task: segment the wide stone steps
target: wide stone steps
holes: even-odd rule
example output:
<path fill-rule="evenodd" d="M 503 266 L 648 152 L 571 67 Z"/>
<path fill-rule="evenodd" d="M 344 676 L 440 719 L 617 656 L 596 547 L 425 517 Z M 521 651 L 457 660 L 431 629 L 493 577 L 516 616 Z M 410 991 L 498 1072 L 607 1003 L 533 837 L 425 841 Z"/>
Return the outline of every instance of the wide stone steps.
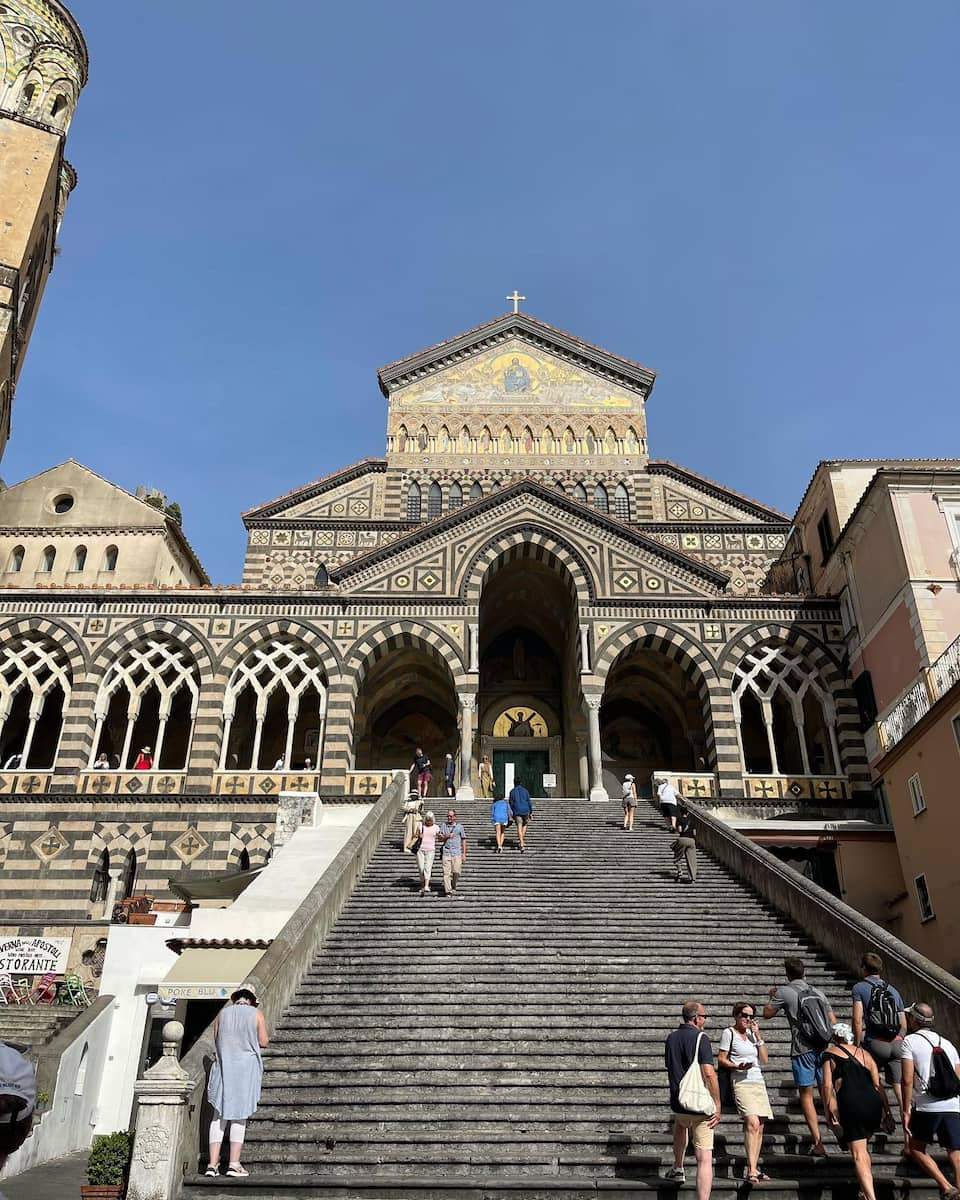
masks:
<path fill-rule="evenodd" d="M 677 1187 L 661 1178 L 671 1147 L 662 1041 L 677 1026 L 680 1003 L 692 995 L 704 1001 L 711 1017 L 707 1030 L 716 1044 L 735 1001 L 747 998 L 761 1007 L 771 985 L 781 982 L 783 956 L 799 953 L 840 1016 L 849 1014 L 849 981 L 803 933 L 701 851 L 698 882 L 674 883 L 669 832 L 650 805 L 641 805 L 633 835 L 620 829 L 619 806 L 541 800 L 530 828 L 528 854 L 518 854 L 512 830 L 504 854 L 494 854 L 487 803 L 465 806 L 460 815 L 469 833 L 460 899 L 420 897 L 415 859 L 402 853 L 398 827 L 379 849 L 266 1050 L 261 1108 L 247 1128 L 247 1180 L 193 1178 L 187 1184 L 207 1196 L 308 1197 L 494 1200 L 502 1196 L 570 1200 L 599 1195 L 676 1197 Z M 762 1189 L 777 1200 L 830 1192 L 835 1200 L 854 1200 L 857 1190 L 848 1158 L 835 1149 L 826 1165 L 797 1154 L 808 1140 L 790 1075 L 788 1027 L 780 1020 L 763 1025 L 771 1062 L 765 1073 L 776 1117 L 766 1125 L 765 1167 L 777 1180 Z M 717 1131 L 715 1193 L 744 1194 L 741 1123 L 727 1115 Z M 880 1197 L 930 1191 L 925 1180 L 906 1177 L 896 1137 L 876 1159 Z M 437 854 L 431 885 L 439 891 L 443 873 Z"/>

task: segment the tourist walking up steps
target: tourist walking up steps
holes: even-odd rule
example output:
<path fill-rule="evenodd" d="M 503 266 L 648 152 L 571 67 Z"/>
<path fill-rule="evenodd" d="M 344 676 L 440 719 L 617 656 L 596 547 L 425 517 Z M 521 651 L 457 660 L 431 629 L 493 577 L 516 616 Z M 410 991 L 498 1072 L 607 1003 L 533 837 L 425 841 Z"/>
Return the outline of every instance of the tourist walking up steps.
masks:
<path fill-rule="evenodd" d="M 736 1108 L 743 1121 L 744 1143 L 746 1160 L 745 1179 L 750 1185 L 765 1182 L 771 1178 L 760 1168 L 759 1161 L 765 1120 L 773 1118 L 773 1114 L 761 1068 L 768 1063 L 768 1052 L 757 1023 L 755 1005 L 742 1000 L 733 1006 L 734 1024 L 723 1032 L 720 1039 L 718 1060 L 720 1068 L 730 1069 Z"/>
<path fill-rule="evenodd" d="M 693 1144 L 697 1166 L 696 1200 L 708 1200 L 712 1188 L 714 1131 L 721 1116 L 719 1088 L 710 1041 L 703 1031 L 708 1016 L 700 1001 L 688 1000 L 682 1005 L 680 1026 L 665 1040 L 665 1062 L 669 1083 L 670 1110 L 673 1121 L 673 1165 L 666 1175 L 666 1180 L 679 1184 L 685 1183 L 684 1156 L 689 1138 Z"/>
<path fill-rule="evenodd" d="M 672 830 L 676 830 L 678 811 L 680 800 L 679 794 L 668 778 L 661 781 L 657 787 L 657 797 L 662 813 L 667 819 Z"/>
<path fill-rule="evenodd" d="M 495 827 L 496 844 L 495 853 L 502 855 L 505 830 L 511 818 L 511 810 L 506 798 L 495 798 L 491 805 L 491 821 Z"/>
<path fill-rule="evenodd" d="M 862 1200 L 876 1200 L 868 1141 L 882 1126 L 892 1132 L 891 1117 L 885 1091 L 881 1083 L 876 1063 L 864 1049 L 853 1045 L 853 1030 L 849 1024 L 837 1023 L 833 1027 L 833 1042 L 822 1054 L 823 1100 L 827 1122 L 837 1133 L 841 1146 L 848 1149 L 852 1157 Z"/>
<path fill-rule="evenodd" d="M 432 811 L 427 811 L 422 824 L 417 828 L 417 835 L 420 840 L 420 846 L 417 852 L 417 858 L 421 879 L 420 896 L 436 894 L 431 892 L 430 881 L 435 856 L 436 842 L 439 829 L 437 825 Z"/>
<path fill-rule="evenodd" d="M 953 1200 L 960 1196 L 960 1057 L 954 1044 L 934 1031 L 934 1011 L 928 1003 L 916 1002 L 906 1009 L 907 1032 L 903 1046 L 903 1106 L 901 1110 L 905 1139 L 909 1153 L 918 1164 L 936 1183 L 943 1197 Z M 946 1152 L 954 1175 L 955 1185 L 950 1183 L 926 1148 L 936 1139 Z"/>
<path fill-rule="evenodd" d="M 682 866 L 685 865 L 689 882 L 696 882 L 698 868 L 696 842 L 696 828 L 692 816 L 683 804 L 681 803 L 676 821 L 676 836 L 671 846 L 674 857 L 674 880 L 679 882 L 682 875 Z"/>
<path fill-rule="evenodd" d="M 266 1023 L 253 990 L 245 985 L 231 993 L 230 1001 L 215 1018 L 214 1029 L 216 1056 L 208 1082 L 207 1097 L 214 1111 L 209 1137 L 209 1163 L 205 1175 L 218 1176 L 222 1143 L 226 1125 L 230 1126 L 228 1177 L 243 1177 L 249 1174 L 240 1162 L 247 1119 L 255 1113 L 259 1103 L 263 1070 L 261 1052 L 269 1043 Z"/>
<path fill-rule="evenodd" d="M 409 769 L 410 772 L 416 771 L 417 793 L 421 799 L 427 797 L 432 776 L 432 768 L 429 757 L 424 754 L 422 747 L 418 746 L 415 751 L 414 760 Z"/>
<path fill-rule="evenodd" d="M 444 777 L 445 795 L 449 798 L 454 798 L 456 791 L 455 780 L 456 768 L 455 761 L 451 753 L 447 753 L 445 757 L 444 772 Z"/>
<path fill-rule="evenodd" d="M 820 1084 L 822 1078 L 820 1060 L 822 1052 L 831 1042 L 836 1019 L 829 1002 L 821 991 L 805 981 L 805 964 L 801 959 L 790 957 L 783 962 L 787 983 L 770 989 L 770 998 L 763 1011 L 763 1018 L 770 1019 L 782 1012 L 786 1016 L 791 1029 L 791 1062 L 793 1077 L 798 1089 L 800 1106 L 812 1140 L 808 1153 L 817 1158 L 827 1157 L 823 1144 L 814 1099 L 814 1086 Z"/>
<path fill-rule="evenodd" d="M 467 854 L 467 839 L 464 827 L 458 820 L 456 811 L 451 808 L 447 814 L 447 821 L 439 827 L 438 838 L 442 845 L 441 853 L 444 887 L 444 894 L 449 898 L 459 898 L 458 886 Z"/>
<path fill-rule="evenodd" d="M 626 774 L 623 779 L 622 788 L 623 828 L 630 831 L 634 829 L 634 821 L 637 805 L 637 792 L 634 777 L 630 774 Z"/>
<path fill-rule="evenodd" d="M 886 1083 L 892 1085 L 898 1106 L 902 1109 L 902 1066 L 903 1036 L 906 1031 L 905 1005 L 899 992 L 882 979 L 883 963 L 879 954 L 870 952 L 863 955 L 860 968 L 863 978 L 852 987 L 852 1025 L 855 1044 L 864 1047 L 884 1073 Z"/>
<path fill-rule="evenodd" d="M 533 806 L 529 792 L 521 781 L 516 781 L 514 786 L 509 795 L 509 806 L 516 824 L 520 853 L 525 853 L 525 842 L 527 827 L 533 812 Z"/>

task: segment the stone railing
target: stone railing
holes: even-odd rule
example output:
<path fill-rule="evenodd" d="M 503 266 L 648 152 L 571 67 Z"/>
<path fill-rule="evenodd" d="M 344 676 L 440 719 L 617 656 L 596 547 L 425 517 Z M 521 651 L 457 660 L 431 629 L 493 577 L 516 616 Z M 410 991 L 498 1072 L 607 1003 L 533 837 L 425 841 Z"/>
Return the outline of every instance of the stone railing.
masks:
<path fill-rule="evenodd" d="M 719 789 L 716 775 L 712 773 L 681 772 L 664 769 L 655 769 L 652 774 L 652 792 L 655 799 L 657 785 L 667 779 L 682 797 L 697 800 L 705 800 L 719 795 Z"/>
<path fill-rule="evenodd" d="M 893 748 L 960 679 L 960 638 L 957 638 L 901 698 L 894 707 L 878 724 L 878 732 L 881 749 L 886 752 Z"/>
<path fill-rule="evenodd" d="M 786 801 L 807 799 L 826 803 L 843 800 L 849 795 L 849 786 L 844 776 L 828 775 L 743 775 L 744 796 L 750 799 L 760 801 L 782 800 Z"/>
<path fill-rule="evenodd" d="M 137 1107 L 135 1144 L 128 1196 L 137 1200 L 172 1200 L 180 1195 L 184 1174 L 196 1170 L 204 1129 L 211 1116 L 204 1100 L 208 1070 L 215 1054 L 211 1024 L 178 1065 L 175 1054 L 176 1030 L 172 1021 L 164 1056 L 136 1085 Z M 408 785 L 408 774 L 399 771 L 391 784 L 368 812 L 326 871 L 274 939 L 248 980 L 255 988 L 269 1027 L 273 1028 L 288 1005 L 366 867 L 391 825 L 397 824 Z"/>
<path fill-rule="evenodd" d="M 725 820 L 775 820 L 781 817 L 829 821 L 864 821 L 888 827 L 877 805 L 854 805 L 846 798 L 823 801 L 802 799 L 766 800 L 732 797 L 722 799 L 702 800 L 694 799 L 695 804 Z"/>
<path fill-rule="evenodd" d="M 404 768 L 372 769 L 368 771 L 352 770 L 346 771 L 344 775 L 344 795 L 372 799 L 382 794 L 391 784 L 395 777 Z"/>
<path fill-rule="evenodd" d="M 188 772 L 152 769 L 135 771 L 107 770 L 86 770 L 79 772 L 77 783 L 79 792 L 96 796 L 117 795 L 139 796 L 144 795 L 171 795 L 183 793 Z"/>
<path fill-rule="evenodd" d="M 54 774 L 52 770 L 16 770 L 0 771 L 0 795 L 40 795 L 49 791 Z"/>
<path fill-rule="evenodd" d="M 936 1029 L 956 1044 L 960 1043 L 960 980 L 927 959 L 887 931 L 835 897 L 708 812 L 697 808 L 697 843 L 803 929 L 807 935 L 829 953 L 854 978 L 859 978 L 859 960 L 865 951 L 877 951 L 884 959 L 884 976 L 899 989 L 907 1003 L 920 999 L 931 1004 L 936 1015 Z M 839 1009 L 848 1010 L 849 998 L 832 997 Z"/>

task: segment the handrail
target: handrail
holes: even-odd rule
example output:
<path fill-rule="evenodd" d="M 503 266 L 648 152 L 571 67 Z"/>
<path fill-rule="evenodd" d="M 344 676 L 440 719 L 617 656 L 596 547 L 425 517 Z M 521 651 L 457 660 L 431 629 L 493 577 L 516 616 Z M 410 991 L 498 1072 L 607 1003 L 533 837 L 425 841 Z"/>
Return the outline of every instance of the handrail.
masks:
<path fill-rule="evenodd" d="M 859 978 L 860 959 L 865 951 L 879 952 L 884 960 L 884 978 L 898 988 L 906 1002 L 921 1000 L 931 1004 L 936 1015 L 935 1028 L 960 1046 L 960 979 L 939 967 L 890 933 L 706 811 L 688 801 L 688 808 L 697 815 L 697 843 L 795 922 L 839 964 Z"/>
<path fill-rule="evenodd" d="M 261 1011 L 272 1029 L 285 1011 L 325 939 L 352 894 L 357 882 L 397 815 L 408 791 L 408 773 L 399 771 L 306 897 L 281 929 L 246 981 L 255 987 Z M 210 1116 L 203 1103 L 208 1069 L 215 1056 L 212 1022 L 179 1064 L 193 1083 L 179 1145 L 170 1146 L 174 1161 L 179 1163 L 176 1196 L 181 1194 L 183 1174 L 195 1170 L 201 1143 L 201 1116 Z M 143 1134 L 138 1124 L 137 1139 Z"/>
<path fill-rule="evenodd" d="M 960 636 L 942 652 L 934 662 L 914 683 L 887 714 L 879 720 L 881 743 L 886 751 L 894 747 L 960 679 Z"/>

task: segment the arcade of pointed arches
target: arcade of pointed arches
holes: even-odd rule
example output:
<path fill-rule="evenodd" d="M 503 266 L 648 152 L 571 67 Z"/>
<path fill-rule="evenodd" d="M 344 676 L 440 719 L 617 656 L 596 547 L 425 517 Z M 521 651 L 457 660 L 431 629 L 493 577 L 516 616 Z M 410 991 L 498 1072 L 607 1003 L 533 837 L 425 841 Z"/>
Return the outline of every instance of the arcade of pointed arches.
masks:
<path fill-rule="evenodd" d="M 618 456 L 647 453 L 646 437 L 633 424 L 617 429 L 611 424 L 604 429 L 583 421 L 573 420 L 560 425 L 519 423 L 496 426 L 487 421 L 478 429 L 465 424 L 458 429 L 445 424 L 433 429 L 422 423 L 416 428 L 401 424 L 387 438 L 387 453 L 445 453 L 515 455 L 571 455 Z"/>

